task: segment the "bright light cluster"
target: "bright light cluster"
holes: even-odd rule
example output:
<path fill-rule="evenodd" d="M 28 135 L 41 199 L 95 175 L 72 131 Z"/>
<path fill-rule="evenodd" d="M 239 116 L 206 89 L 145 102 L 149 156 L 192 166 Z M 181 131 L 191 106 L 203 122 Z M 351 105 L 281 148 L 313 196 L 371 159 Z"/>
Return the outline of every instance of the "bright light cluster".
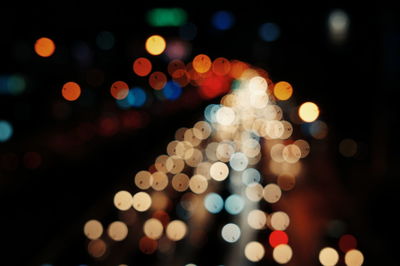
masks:
<path fill-rule="evenodd" d="M 294 88 L 287 82 L 272 83 L 266 72 L 239 61 L 218 58 L 213 61 L 205 54 L 198 54 L 189 65 L 179 60 L 172 60 L 168 65 L 167 71 L 176 86 L 185 86 L 189 84 L 198 88 L 199 93 L 206 99 L 215 97 L 224 93 L 226 84 L 232 89 L 222 97 L 219 104 L 209 104 L 204 111 L 204 120 L 196 123 L 190 128 L 181 128 L 176 131 L 175 139 L 168 143 L 165 153 L 156 157 L 150 168 L 136 172 L 131 181 L 137 188 L 135 194 L 125 190 L 118 191 L 114 197 L 114 206 L 122 213 L 131 213 L 108 225 L 108 230 L 103 230 L 102 224 L 95 220 L 88 221 L 83 229 L 89 241 L 88 251 L 92 256 L 98 258 L 106 254 L 107 244 L 103 239 L 104 231 L 112 241 L 121 241 L 130 237 L 129 232 L 134 225 L 140 224 L 141 232 L 134 231 L 135 235 L 141 235 L 137 242 L 138 249 L 147 255 L 158 251 L 164 253 L 172 252 L 175 241 L 196 241 L 212 216 L 224 212 L 232 216 L 232 222 L 221 226 L 220 233 L 223 240 L 233 245 L 238 243 L 245 248 L 241 252 L 249 261 L 256 262 L 262 260 L 267 252 L 271 253 L 274 260 L 281 265 L 291 261 L 294 255 L 290 243 L 290 236 L 285 232 L 291 223 L 289 214 L 283 211 L 265 211 L 261 206 L 275 204 L 285 197 L 285 193 L 296 186 L 296 178 L 302 170 L 301 160 L 310 154 L 310 144 L 302 139 L 293 139 L 293 124 L 285 119 L 285 111 L 276 103 L 290 100 Z M 153 65 L 147 58 L 138 58 L 133 65 L 134 72 L 141 77 L 149 75 L 149 85 L 156 90 L 165 90 L 169 83 L 166 73 L 156 71 L 150 74 Z M 307 101 L 298 110 L 299 118 L 309 124 L 319 117 L 319 107 L 315 104 Z M 129 94 L 129 87 L 123 82 L 115 82 L 110 90 L 115 99 L 122 99 Z M 320 252 L 319 260 L 324 265 L 334 265 L 337 260 L 335 250 L 325 249 Z M 268 232 L 264 242 L 248 239 L 243 237 L 248 228 L 259 232 L 263 230 Z M 362 254 L 353 249 L 347 251 L 345 260 L 357 265 Z M 219 193 L 220 187 L 228 187 L 231 195 L 223 196 Z M 266 174 L 276 176 L 275 182 L 265 178 Z M 260 162 L 268 167 L 265 169 L 257 169 Z"/>

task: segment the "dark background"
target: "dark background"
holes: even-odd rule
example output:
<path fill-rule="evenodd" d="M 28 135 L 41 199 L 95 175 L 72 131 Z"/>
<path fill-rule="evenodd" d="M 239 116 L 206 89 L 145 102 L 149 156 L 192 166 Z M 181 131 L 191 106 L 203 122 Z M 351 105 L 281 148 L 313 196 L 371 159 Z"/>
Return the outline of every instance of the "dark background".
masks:
<path fill-rule="evenodd" d="M 57 265 L 101 264 L 87 255 L 86 246 L 87 242 L 81 230 L 85 221 L 92 218 L 108 221 L 115 219 L 116 212 L 111 204 L 113 195 L 117 190 L 132 186 L 133 173 L 147 167 L 156 156 L 164 152 L 166 144 L 172 139 L 177 128 L 190 126 L 202 116 L 202 111 L 208 102 L 197 100 L 193 107 L 154 99 L 144 107 L 137 110 L 144 123 L 134 130 L 117 132 L 111 136 L 95 136 L 87 140 L 76 140 L 76 130 L 83 124 L 95 124 L 103 118 L 122 116 L 125 111 L 118 109 L 108 90 L 108 84 L 120 79 L 146 87 L 145 82 L 132 74 L 131 65 L 135 57 L 147 55 L 144 49 L 144 41 L 149 35 L 159 33 L 168 39 L 179 38 L 178 27 L 154 28 L 146 24 L 145 13 L 150 7 L 129 7 L 115 2 L 102 6 L 68 2 L 60 3 L 52 2 L 50 11 L 45 5 L 32 8 L 1 8 L 0 25 L 0 74 L 21 74 L 27 79 L 26 91 L 18 96 L 0 95 L 0 118 L 13 124 L 14 134 L 8 142 L 0 144 L 0 190 L 2 255 L 0 261 L 6 261 L 5 265 L 39 265 L 45 263 Z M 325 170 L 334 172 L 337 195 L 345 195 L 332 212 L 348 224 L 348 232 L 357 236 L 360 250 L 364 253 L 367 265 L 396 265 L 396 236 L 399 228 L 394 217 L 397 210 L 397 191 L 399 186 L 398 93 L 400 78 L 400 44 L 399 9 L 376 4 L 353 7 L 346 5 L 315 6 L 307 8 L 274 7 L 263 1 L 239 5 L 204 6 L 175 5 L 187 10 L 188 20 L 197 26 L 198 32 L 192 43 L 192 52 L 188 59 L 199 53 L 207 53 L 211 58 L 222 57 L 242 60 L 267 70 L 273 81 L 285 80 L 293 84 L 296 102 L 315 101 L 321 108 L 321 118 L 329 125 L 329 135 L 323 142 L 321 153 L 326 154 Z M 104 84 L 96 88 L 87 86 L 79 100 L 69 104 L 67 115 L 61 118 L 54 114 L 60 103 L 64 102 L 60 94 L 61 85 L 72 79 L 84 85 L 86 74 L 92 68 L 104 70 Z M 334 8 L 340 8 L 349 14 L 350 24 L 347 40 L 341 45 L 332 44 L 328 36 L 327 17 Z M 222 264 L 224 251 L 218 243 L 210 241 L 195 252 L 190 262 L 206 265 Z M 230 10 L 236 19 L 233 29 L 223 32 L 215 30 L 211 24 L 211 17 L 217 10 Z M 41 58 L 34 53 L 33 46 L 36 39 L 45 35 L 53 39 L 57 46 L 55 54 L 49 58 Z M 125 263 L 137 265 L 156 264 L 157 256 L 144 256 L 136 252 L 124 253 L 122 243 L 119 254 L 122 261 L 114 260 L 114 264 Z M 275 22 L 281 28 L 281 36 L 277 41 L 270 43 L 263 42 L 258 35 L 258 26 L 267 21 Z M 72 57 L 73 46 L 79 41 L 88 43 L 92 53 L 91 62 L 84 66 Z M 345 158 L 338 153 L 338 145 L 343 138 L 352 138 L 359 144 L 360 152 L 356 157 Z M 114 48 L 108 51 L 98 49 L 94 40 L 100 31 L 112 31 L 116 40 Z M 27 169 L 24 165 L 24 153 L 33 151 L 41 154 L 42 162 L 37 169 Z M 317 168 L 310 157 L 308 169 L 318 180 Z M 154 59 L 157 69 L 165 68 L 166 64 L 162 59 Z"/>

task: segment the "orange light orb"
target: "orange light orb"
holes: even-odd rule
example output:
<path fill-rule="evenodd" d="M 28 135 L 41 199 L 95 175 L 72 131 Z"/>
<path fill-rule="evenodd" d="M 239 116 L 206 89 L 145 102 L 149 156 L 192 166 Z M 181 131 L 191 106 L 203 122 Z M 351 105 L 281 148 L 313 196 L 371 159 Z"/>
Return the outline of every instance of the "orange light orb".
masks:
<path fill-rule="evenodd" d="M 212 65 L 211 59 L 208 56 L 204 54 L 199 54 L 193 59 L 193 63 L 192 63 L 194 70 L 198 72 L 199 73 L 205 73 L 210 70 L 210 69 Z"/>
<path fill-rule="evenodd" d="M 42 37 L 37 40 L 34 46 L 34 49 L 37 54 L 42 57 L 47 57 L 51 56 L 54 52 L 55 50 L 55 46 L 54 42 L 50 39 L 45 37 Z"/>
<path fill-rule="evenodd" d="M 276 83 L 273 90 L 274 95 L 277 99 L 282 101 L 287 100 L 291 97 L 293 93 L 293 89 L 290 83 L 283 81 Z"/>
<path fill-rule="evenodd" d="M 80 97 L 81 93 L 81 89 L 79 85 L 77 83 L 73 82 L 69 82 L 65 83 L 62 89 L 62 94 L 63 98 L 69 101 L 74 101 L 78 99 Z"/>

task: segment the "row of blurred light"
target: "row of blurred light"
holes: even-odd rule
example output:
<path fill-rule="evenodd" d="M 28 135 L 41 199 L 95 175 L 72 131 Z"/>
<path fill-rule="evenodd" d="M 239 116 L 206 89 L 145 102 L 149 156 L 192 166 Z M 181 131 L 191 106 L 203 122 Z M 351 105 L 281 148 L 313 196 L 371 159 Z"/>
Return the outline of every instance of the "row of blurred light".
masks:
<path fill-rule="evenodd" d="M 169 26 L 173 26 L 180 27 L 181 38 L 187 40 L 193 40 L 196 35 L 197 31 L 195 24 L 187 23 L 187 15 L 184 9 L 178 8 L 174 8 L 170 9 L 166 8 L 157 8 L 149 11 L 147 15 L 149 24 L 156 27 Z M 328 29 L 331 40 L 335 43 L 339 44 L 343 42 L 347 37 L 350 19 L 346 12 L 340 9 L 335 9 L 330 12 L 327 21 Z M 212 16 L 211 21 L 212 26 L 217 30 L 222 31 L 230 30 L 235 24 L 236 17 L 231 11 L 225 10 L 216 11 Z M 258 33 L 262 40 L 268 42 L 272 42 L 278 39 L 281 33 L 280 27 L 276 24 L 271 22 L 267 22 L 259 26 Z"/>
<path fill-rule="evenodd" d="M 180 37 L 181 39 L 190 41 L 194 39 L 197 34 L 197 27 L 191 23 L 187 23 L 187 14 L 183 9 L 177 8 L 168 9 L 166 8 L 157 8 L 149 11 L 147 15 L 149 24 L 156 27 L 163 26 L 179 26 Z M 346 38 L 349 26 L 349 17 L 345 11 L 338 9 L 332 11 L 328 17 L 328 27 L 331 38 L 334 42 L 340 43 Z M 229 30 L 235 25 L 235 15 L 230 11 L 222 10 L 213 14 L 211 21 L 214 28 L 221 31 Z M 277 40 L 280 35 L 280 28 L 276 23 L 269 22 L 260 25 L 258 32 L 261 39 L 267 42 L 271 42 Z M 35 50 L 37 54 L 43 57 L 49 57 L 55 52 L 55 45 L 52 39 L 46 38 L 39 38 L 35 44 Z M 103 50 L 109 50 L 113 48 L 115 43 L 115 37 L 111 32 L 103 31 L 96 36 L 96 43 L 99 48 Z"/>

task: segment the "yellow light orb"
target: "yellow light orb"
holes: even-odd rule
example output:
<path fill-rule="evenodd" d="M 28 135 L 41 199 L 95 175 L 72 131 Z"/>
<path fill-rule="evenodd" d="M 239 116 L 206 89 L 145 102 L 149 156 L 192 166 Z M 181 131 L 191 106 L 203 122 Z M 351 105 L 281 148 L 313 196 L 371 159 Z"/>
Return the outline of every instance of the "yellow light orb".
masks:
<path fill-rule="evenodd" d="M 319 114 L 319 108 L 315 103 L 309 102 L 304 102 L 299 108 L 298 113 L 300 117 L 304 122 L 308 122 L 309 123 L 314 121 L 318 118 Z"/>
<path fill-rule="evenodd" d="M 164 38 L 162 36 L 158 35 L 152 35 L 146 40 L 145 47 L 148 53 L 149 53 L 152 55 L 159 55 L 164 52 L 164 51 L 166 47 L 166 42 Z"/>

